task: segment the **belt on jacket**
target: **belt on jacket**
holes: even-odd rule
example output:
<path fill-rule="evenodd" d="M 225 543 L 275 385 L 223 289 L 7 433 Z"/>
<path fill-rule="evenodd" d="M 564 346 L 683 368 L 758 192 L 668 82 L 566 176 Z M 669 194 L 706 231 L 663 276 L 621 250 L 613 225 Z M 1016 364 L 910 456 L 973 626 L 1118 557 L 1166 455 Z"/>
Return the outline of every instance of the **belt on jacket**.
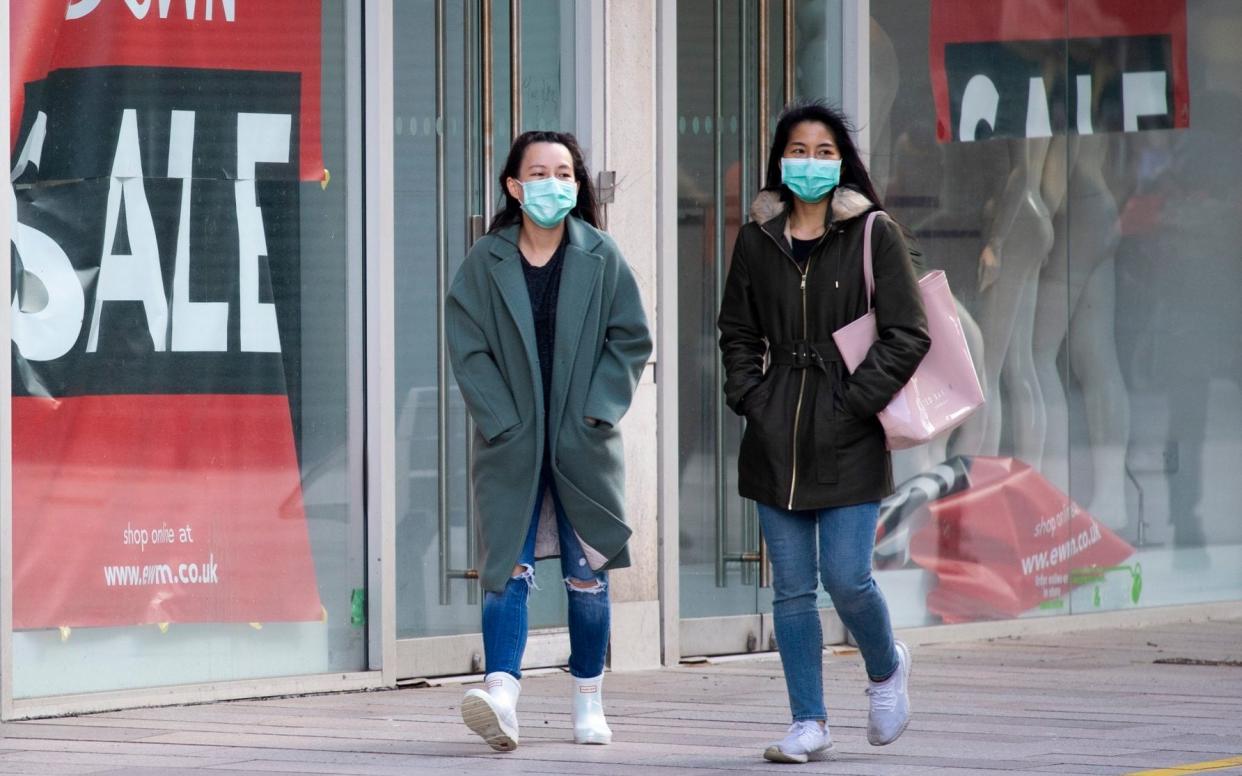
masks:
<path fill-rule="evenodd" d="M 834 341 L 812 342 L 800 339 L 794 342 L 773 344 L 769 349 L 771 363 L 796 368 L 819 368 L 826 371 L 825 363 L 843 361 Z"/>
<path fill-rule="evenodd" d="M 838 471 L 832 426 L 836 412 L 830 379 L 821 379 L 818 383 L 815 393 L 818 411 L 814 413 L 811 429 L 816 452 L 814 464 L 817 481 L 823 483 L 835 483 L 838 479 Z M 775 365 L 783 365 L 798 369 L 816 368 L 830 377 L 829 363 L 844 363 L 834 341 L 815 342 L 798 340 L 791 342 L 771 345 L 769 349 L 770 362 Z"/>

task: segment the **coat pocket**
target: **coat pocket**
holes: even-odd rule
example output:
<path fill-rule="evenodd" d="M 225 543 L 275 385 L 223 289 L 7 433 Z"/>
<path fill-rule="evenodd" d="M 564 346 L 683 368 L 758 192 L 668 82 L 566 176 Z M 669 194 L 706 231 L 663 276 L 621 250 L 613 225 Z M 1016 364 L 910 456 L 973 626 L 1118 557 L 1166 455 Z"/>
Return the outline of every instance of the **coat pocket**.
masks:
<path fill-rule="evenodd" d="M 504 430 L 490 440 L 485 440 L 486 444 L 490 447 L 500 446 L 516 437 L 520 432 L 524 424 L 520 421 Z"/>
<path fill-rule="evenodd" d="M 746 424 L 741 444 L 739 465 L 741 477 L 761 482 L 778 482 L 788 477 L 788 473 L 780 474 L 787 468 L 792 446 L 793 405 L 789 403 L 788 371 L 769 370 L 760 383 L 747 396 L 744 404 Z M 796 392 L 797 384 L 791 389 Z"/>
<path fill-rule="evenodd" d="M 762 413 L 770 402 L 775 381 L 773 370 L 769 370 L 761 379 L 759 383 L 744 397 L 743 408 L 748 421 L 752 420 L 758 413 Z"/>

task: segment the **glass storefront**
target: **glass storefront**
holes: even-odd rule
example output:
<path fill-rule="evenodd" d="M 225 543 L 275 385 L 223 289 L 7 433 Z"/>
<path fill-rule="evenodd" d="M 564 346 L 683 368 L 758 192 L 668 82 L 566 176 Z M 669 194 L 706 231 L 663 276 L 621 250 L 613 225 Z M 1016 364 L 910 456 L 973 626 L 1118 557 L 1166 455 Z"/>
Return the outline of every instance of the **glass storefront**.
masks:
<path fill-rule="evenodd" d="M 899 625 L 910 626 L 1235 599 L 1241 587 L 1239 532 L 1228 506 L 1241 495 L 1228 465 L 1240 440 L 1242 401 L 1232 335 L 1242 322 L 1227 298 L 1239 265 L 1230 238 L 1237 202 L 1231 188 L 1242 81 L 1228 33 L 1242 24 L 1237 7 L 1209 0 L 1122 4 L 1099 0 L 1006 0 L 984 7 L 966 0 L 872 1 L 866 73 L 867 117 L 855 117 L 871 150 L 870 168 L 888 209 L 915 237 L 927 268 L 946 271 L 989 403 L 964 426 L 926 446 L 894 454 L 897 493 L 884 504 L 875 562 Z M 732 635 L 741 616 L 751 650 L 765 645 L 745 616 L 767 610 L 754 508 L 736 496 L 735 472 L 740 422 L 722 407 L 713 318 L 732 240 L 743 220 L 763 161 L 752 123 L 761 71 L 774 98 L 769 129 L 782 102 L 785 29 L 795 40 L 792 96 L 842 102 L 843 59 L 859 46 L 826 44 L 845 25 L 842 3 L 797 3 L 792 31 L 782 21 L 783 3 L 679 3 L 678 42 L 681 617 L 683 641 L 700 644 L 685 620 L 711 622 L 710 637 L 728 651 L 744 648 Z M 770 14 L 766 34 L 757 17 L 763 7 Z"/>
<path fill-rule="evenodd" d="M 358 72 L 347 56 L 348 2 L 325 0 L 318 9 L 289 1 L 265 4 L 260 14 L 207 2 L 190 24 L 193 5 L 140 15 L 130 4 L 73 3 L 41 18 L 35 3 L 13 8 L 14 243 L 13 472 L 13 698 L 364 670 L 367 658 L 362 508 L 354 482 L 362 438 L 351 434 L 351 418 L 361 411 L 356 367 L 362 343 L 352 338 L 351 316 L 362 315 L 360 286 L 349 268 L 349 226 L 362 212 L 350 189 L 347 80 Z"/>
<path fill-rule="evenodd" d="M 977 3 L 942 0 L 920 3 L 872 0 L 871 52 L 873 169 L 889 210 L 918 237 L 928 266 L 947 271 L 988 397 L 988 408 L 940 443 L 895 456 L 900 479 L 909 478 L 887 511 L 889 536 L 876 555 L 898 625 L 1073 613 L 1231 599 L 1242 589 L 1242 534 L 1231 508 L 1242 494 L 1231 465 L 1242 442 L 1242 387 L 1236 343 L 1242 315 L 1229 297 L 1242 275 L 1237 239 L 1236 144 L 1242 113 L 1242 75 L 1233 33 L 1242 31 L 1237 3 L 1209 0 L 1121 4 L 1101 0 Z"/>

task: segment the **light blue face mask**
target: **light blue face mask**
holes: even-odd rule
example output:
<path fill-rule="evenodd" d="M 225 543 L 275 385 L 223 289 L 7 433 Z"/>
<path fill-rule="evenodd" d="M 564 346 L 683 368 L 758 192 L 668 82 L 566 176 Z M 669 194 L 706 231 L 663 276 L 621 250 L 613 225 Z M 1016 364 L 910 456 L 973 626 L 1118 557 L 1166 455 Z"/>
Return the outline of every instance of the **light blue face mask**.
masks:
<path fill-rule="evenodd" d="M 807 158 L 781 158 L 782 181 L 796 197 L 808 203 L 815 203 L 823 200 L 838 184 L 840 179 L 841 161 Z"/>
<path fill-rule="evenodd" d="M 553 228 L 562 222 L 568 214 L 577 204 L 578 187 L 576 183 L 553 178 L 545 178 L 521 183 L 523 191 L 522 209 L 537 226 L 547 229 Z"/>

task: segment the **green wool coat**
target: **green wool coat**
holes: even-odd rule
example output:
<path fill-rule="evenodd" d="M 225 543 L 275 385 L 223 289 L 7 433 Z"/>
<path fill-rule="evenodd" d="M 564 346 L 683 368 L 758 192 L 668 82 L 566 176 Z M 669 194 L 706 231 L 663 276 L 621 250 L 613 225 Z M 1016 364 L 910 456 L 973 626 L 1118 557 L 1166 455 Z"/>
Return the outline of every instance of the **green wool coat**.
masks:
<path fill-rule="evenodd" d="M 545 443 L 551 447 L 552 474 L 565 511 L 595 570 L 629 566 L 626 544 L 631 532 L 624 520 L 624 454 L 621 433 L 616 427 L 628 408 L 653 346 L 635 277 L 611 237 L 571 215 L 566 221 L 568 236 L 557 305 L 554 354 L 547 440 L 533 315 L 517 243 L 517 225 L 484 236 L 474 246 L 455 277 L 447 301 L 447 343 L 456 379 L 476 428 L 471 475 L 479 527 L 479 569 L 484 590 L 502 591 L 517 561 L 531 522 Z M 601 420 L 597 426 L 588 425 L 587 417 Z"/>

